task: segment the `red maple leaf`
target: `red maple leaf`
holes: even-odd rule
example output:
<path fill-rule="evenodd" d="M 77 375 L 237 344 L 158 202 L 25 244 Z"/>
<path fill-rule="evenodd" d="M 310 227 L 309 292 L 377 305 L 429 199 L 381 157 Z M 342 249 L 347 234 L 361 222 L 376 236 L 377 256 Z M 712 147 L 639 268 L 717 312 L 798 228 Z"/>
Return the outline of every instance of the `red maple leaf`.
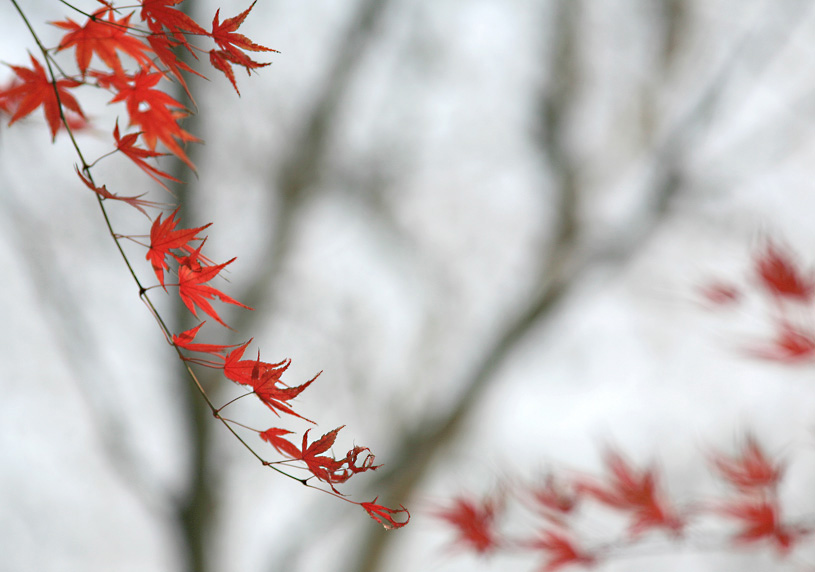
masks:
<path fill-rule="evenodd" d="M 160 214 L 153 222 L 150 234 L 150 246 L 145 258 L 152 263 L 151 264 L 161 285 L 165 287 L 164 273 L 169 267 L 166 259 L 172 249 L 183 249 L 188 246 L 191 241 L 202 240 L 197 234 L 211 225 L 211 222 L 201 227 L 186 229 L 175 229 L 180 221 L 176 218 L 178 214 L 178 208 L 162 222 Z"/>
<path fill-rule="evenodd" d="M 129 196 L 125 197 L 109 192 L 104 184 L 101 188 L 96 186 L 77 169 L 76 171 L 81 180 L 86 186 L 104 199 L 117 200 L 125 203 L 137 209 L 144 214 L 149 217 L 148 213 L 145 211 L 144 207 L 149 207 L 158 208 L 162 206 L 158 203 L 139 198 L 145 195 Z"/>
<path fill-rule="evenodd" d="M 202 310 L 225 327 L 229 327 L 220 317 L 208 301 L 216 298 L 222 302 L 242 307 L 248 309 L 252 309 L 209 285 L 207 283 L 218 275 L 222 269 L 234 261 L 234 258 L 223 264 L 203 267 L 196 269 L 191 268 L 188 264 L 180 264 L 178 270 L 178 282 L 179 294 L 183 302 L 193 315 L 197 317 L 196 307 Z"/>
<path fill-rule="evenodd" d="M 768 347 L 756 348 L 748 350 L 751 355 L 763 359 L 790 363 L 799 362 L 815 358 L 815 337 L 810 333 L 788 323 L 782 323 L 776 338 Z"/>
<path fill-rule="evenodd" d="M 332 446 L 342 426 L 325 435 L 310 445 L 307 445 L 307 431 L 303 438 L 301 450 L 283 436 L 293 432 L 279 428 L 272 428 L 260 433 L 260 437 L 271 444 L 278 452 L 293 459 L 305 461 L 307 466 L 317 478 L 330 484 L 344 482 L 353 475 L 362 472 L 378 469 L 382 465 L 374 465 L 374 456 L 367 447 L 361 447 L 357 446 L 348 451 L 345 458 L 341 460 L 331 457 L 320 455 Z M 369 452 L 361 464 L 357 464 L 359 455 L 364 452 Z"/>
<path fill-rule="evenodd" d="M 210 62 L 213 67 L 224 74 L 231 83 L 239 96 L 240 94 L 231 65 L 233 63 L 238 63 L 234 57 L 228 52 L 221 50 L 212 50 L 209 52 Z"/>
<path fill-rule="evenodd" d="M 782 477 L 783 471 L 781 466 L 770 461 L 760 446 L 752 435 L 748 435 L 740 456 L 733 458 L 725 457 L 719 454 L 713 456 L 711 460 L 715 467 L 726 481 L 740 490 L 746 492 L 759 492 L 776 486 Z"/>
<path fill-rule="evenodd" d="M 244 360 L 242 357 L 251 340 L 233 350 L 225 357 L 223 366 L 224 374 L 227 378 L 239 384 L 249 386 L 262 402 L 275 412 L 281 411 L 313 423 L 314 422 L 296 413 L 285 403 L 296 397 L 312 383 L 314 382 L 321 372 L 305 383 L 295 387 L 289 387 L 282 383 L 281 377 L 292 361 L 287 359 L 274 364 L 266 362 L 260 360 L 259 353 L 257 360 Z"/>
<path fill-rule="evenodd" d="M 329 484 L 334 492 L 338 493 L 333 484 L 343 483 L 348 480 L 352 473 L 344 467 L 345 463 L 334 458 L 323 454 L 332 447 L 339 431 L 345 426 L 341 426 L 323 435 L 323 436 L 308 445 L 309 428 L 303 435 L 301 448 L 298 459 L 303 461 L 314 476 L 318 479 Z"/>
<path fill-rule="evenodd" d="M 144 66 L 151 66 L 152 62 L 146 52 L 150 51 L 150 47 L 139 39 L 129 33 L 129 21 L 132 14 L 117 20 L 110 8 L 103 8 L 94 13 L 82 27 L 71 19 L 52 23 L 56 26 L 69 31 L 60 42 L 57 50 L 63 50 L 75 46 L 75 54 L 78 67 L 83 76 L 89 67 L 91 59 L 94 53 L 111 69 L 119 73 L 123 73 L 122 65 L 116 50 L 119 50 L 127 54 Z M 108 20 L 101 19 L 107 12 Z"/>
<path fill-rule="evenodd" d="M 201 35 L 206 35 L 206 31 L 185 13 L 172 7 L 179 4 L 184 0 L 141 0 L 142 7 L 140 15 L 142 21 L 146 21 L 150 30 L 157 34 L 162 34 L 165 27 L 169 34 L 177 41 L 186 45 L 185 32 Z"/>
<path fill-rule="evenodd" d="M 540 532 L 539 537 L 528 544 L 530 548 L 541 550 L 547 554 L 549 558 L 542 569 L 543 572 L 553 572 L 565 566 L 572 564 L 591 565 L 596 562 L 595 557 L 576 548 L 572 540 L 563 533 L 546 530 Z"/>
<path fill-rule="evenodd" d="M 172 74 L 179 82 L 185 91 L 188 97 L 193 100 L 186 83 L 181 73 L 181 70 L 191 73 L 203 78 L 206 77 L 193 69 L 177 56 L 173 49 L 177 44 L 172 42 L 170 38 L 162 34 L 153 34 L 147 37 L 147 41 L 155 54 L 158 58 L 169 70 Z"/>
<path fill-rule="evenodd" d="M 613 508 L 631 512 L 634 519 L 629 528 L 631 536 L 636 536 L 650 528 L 664 528 L 676 533 L 680 532 L 684 524 L 668 505 L 658 488 L 655 472 L 649 468 L 638 475 L 620 454 L 610 450 L 606 457 L 606 465 L 610 472 L 609 484 L 603 485 L 590 481 L 578 482 L 578 492 L 585 493 L 591 496 L 601 503 Z"/>
<path fill-rule="evenodd" d="M 69 109 L 84 119 L 85 117 L 76 99 L 68 90 L 82 84 L 78 81 L 67 79 L 56 80 L 56 92 L 54 85 L 48 77 L 42 65 L 34 57 L 29 54 L 33 69 L 17 66 L 10 66 L 20 81 L 8 89 L 0 93 L 0 102 L 8 100 L 15 101 L 16 109 L 8 125 L 10 125 L 28 115 L 41 105 L 54 140 L 61 123 L 61 107 Z"/>
<path fill-rule="evenodd" d="M 794 299 L 803 302 L 812 301 L 815 290 L 815 283 L 811 276 L 805 277 L 795 262 L 791 254 L 782 250 L 772 242 L 768 242 L 765 251 L 759 254 L 755 260 L 756 270 L 763 286 L 772 294 L 778 297 Z"/>
<path fill-rule="evenodd" d="M 722 507 L 719 512 L 741 521 L 744 527 L 734 538 L 735 543 L 751 543 L 766 539 L 772 541 L 780 553 L 785 554 L 790 550 L 798 537 L 808 532 L 808 530 L 789 527 L 780 523 L 779 511 L 776 503 L 766 499 L 743 499 L 737 502 Z"/>
<path fill-rule="evenodd" d="M 150 72 L 143 67 L 136 75 L 121 77 L 114 75 L 108 79 L 109 85 L 118 91 L 110 103 L 125 101 L 130 125 L 138 125 L 142 132 L 142 138 L 149 149 L 154 150 L 158 141 L 162 142 L 170 151 L 194 170 L 194 166 L 178 143 L 201 141 L 181 128 L 178 121 L 188 115 L 182 104 L 163 91 L 154 88 L 165 75 L 158 72 Z"/>
<path fill-rule="evenodd" d="M 217 69 L 225 74 L 232 84 L 240 96 L 230 64 L 242 65 L 250 74 L 252 69 L 266 66 L 271 64 L 255 62 L 241 50 L 257 52 L 278 52 L 276 50 L 254 43 L 245 36 L 236 32 L 255 5 L 256 0 L 248 9 L 233 18 L 229 18 L 220 23 L 219 18 L 219 10 L 217 10 L 212 23 L 211 37 L 221 49 L 210 51 L 210 63 Z"/>
<path fill-rule="evenodd" d="M 347 452 L 344 462 L 348 470 L 353 474 L 364 472 L 370 470 L 375 470 L 381 467 L 383 465 L 374 465 L 375 457 L 368 447 L 356 446 Z M 365 458 L 361 464 L 358 464 L 359 454 L 366 453 Z"/>
<path fill-rule="evenodd" d="M 278 428 L 272 428 L 260 433 L 260 437 L 269 443 L 281 454 L 297 460 L 300 456 L 300 450 L 292 443 L 283 437 L 285 435 L 294 433 L 291 431 Z"/>
<path fill-rule="evenodd" d="M 181 181 L 165 172 L 162 171 L 146 162 L 145 159 L 148 159 L 167 155 L 166 154 L 138 147 L 137 142 L 140 133 L 127 134 L 121 138 L 117 120 L 113 133 L 117 150 L 121 152 L 126 156 L 151 177 L 155 181 L 163 187 L 169 192 L 168 186 L 158 177 L 162 177 L 180 183 Z"/>
<path fill-rule="evenodd" d="M 378 497 L 369 502 L 363 502 L 358 504 L 377 522 L 381 524 L 388 530 L 401 528 L 409 523 L 410 519 L 410 512 L 401 504 L 399 509 L 393 509 L 380 505 L 376 504 Z M 402 522 L 396 521 L 393 516 L 401 513 L 407 514 L 407 519 Z"/>
<path fill-rule="evenodd" d="M 220 354 L 231 348 L 237 347 L 234 345 L 225 345 L 215 344 L 195 343 L 194 341 L 200 329 L 206 322 L 202 322 L 198 325 L 179 334 L 173 334 L 172 338 L 173 344 L 182 349 L 193 352 L 213 354 L 222 357 Z"/>
<path fill-rule="evenodd" d="M 498 506 L 494 499 L 490 498 L 480 501 L 459 497 L 453 503 L 450 507 L 437 511 L 434 515 L 450 524 L 455 528 L 458 535 L 455 543 L 472 550 L 479 554 L 484 554 L 494 551 L 499 544 L 494 527 Z"/>
<path fill-rule="evenodd" d="M 226 377 L 236 383 L 251 386 L 253 383 L 253 377 L 257 378 L 270 369 L 277 370 L 285 370 L 288 366 L 291 360 L 284 360 L 275 364 L 260 361 L 259 356 L 257 360 L 246 360 L 242 359 L 244 352 L 252 340 L 250 340 L 241 345 L 227 355 L 224 361 L 223 370 Z M 278 375 L 282 375 L 282 371 Z"/>
<path fill-rule="evenodd" d="M 268 367 L 272 364 L 267 364 L 258 359 L 248 380 L 248 384 L 260 400 L 279 416 L 279 411 L 292 415 L 310 422 L 314 422 L 298 414 L 288 406 L 287 402 L 295 398 L 318 378 L 321 372 L 308 381 L 296 387 L 278 387 L 282 373 L 290 366 L 290 359 L 277 367 Z"/>

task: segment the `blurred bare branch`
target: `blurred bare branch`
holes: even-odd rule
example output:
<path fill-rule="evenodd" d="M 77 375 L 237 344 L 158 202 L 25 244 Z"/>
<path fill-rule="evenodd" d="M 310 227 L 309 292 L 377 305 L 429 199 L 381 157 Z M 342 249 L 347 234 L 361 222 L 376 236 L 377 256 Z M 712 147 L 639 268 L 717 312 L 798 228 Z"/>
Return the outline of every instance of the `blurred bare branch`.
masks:
<path fill-rule="evenodd" d="M 517 344 L 538 321 L 552 310 L 567 291 L 575 278 L 571 264 L 578 231 L 578 185 L 574 166 L 565 141 L 565 123 L 578 81 L 575 48 L 579 20 L 580 2 L 566 0 L 558 3 L 552 27 L 551 59 L 547 67 L 551 70 L 551 83 L 540 95 L 538 143 L 552 170 L 558 192 L 558 215 L 555 221 L 554 238 L 549 246 L 542 245 L 542 265 L 535 293 L 493 340 L 492 345 L 484 351 L 474 353 L 484 358 L 474 365 L 469 380 L 452 407 L 445 413 L 432 419 L 425 419 L 400 437 L 373 488 L 387 490 L 390 503 L 403 503 L 412 497 L 417 486 L 430 469 L 438 452 L 457 436 L 466 419 L 488 387 L 496 372 Z M 384 557 L 389 537 L 380 530 L 369 528 L 360 546 L 358 561 L 348 568 L 362 572 L 372 572 L 384 568 Z"/>
<path fill-rule="evenodd" d="M 333 59 L 328 66 L 321 88 L 314 97 L 313 103 L 306 113 L 297 138 L 290 147 L 281 164 L 275 164 L 269 175 L 271 186 L 277 190 L 277 201 L 269 215 L 271 231 L 263 247 L 264 251 L 260 258 L 266 262 L 257 266 L 257 272 L 244 283 L 248 285 L 238 298 L 257 310 L 252 313 L 241 312 L 236 318 L 234 327 L 239 331 L 250 329 L 257 319 L 273 310 L 275 281 L 288 251 L 301 207 L 311 194 L 318 190 L 318 183 L 325 174 L 328 142 L 341 105 L 361 61 L 367 54 L 372 38 L 375 34 L 391 0 L 361 0 L 341 41 L 335 50 Z"/>

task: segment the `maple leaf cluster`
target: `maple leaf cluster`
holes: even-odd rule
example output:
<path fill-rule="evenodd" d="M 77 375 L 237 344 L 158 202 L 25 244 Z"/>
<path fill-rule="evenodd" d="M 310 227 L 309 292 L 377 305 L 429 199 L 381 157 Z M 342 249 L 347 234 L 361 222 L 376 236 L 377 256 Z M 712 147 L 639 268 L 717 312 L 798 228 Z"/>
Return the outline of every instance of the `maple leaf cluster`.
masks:
<path fill-rule="evenodd" d="M 247 53 L 276 52 L 237 32 L 257 2 L 236 16 L 222 20 L 218 9 L 208 31 L 177 7 L 184 0 L 139 0 L 138 5 L 119 8 L 107 0 L 97 0 L 102 7 L 89 15 L 74 8 L 85 20 L 66 19 L 51 23 L 65 32 L 55 49 L 41 48 L 41 59 L 29 54 L 30 67 L 9 65 L 14 77 L 0 89 L 0 113 L 9 116 L 9 126 L 42 108 L 53 141 L 61 129 L 68 131 L 82 164 L 75 169 L 83 185 L 97 195 L 114 242 L 126 237 L 142 245 L 140 238 L 115 234 L 106 213 L 105 201 L 116 201 L 137 209 L 151 220 L 146 256 L 161 290 L 175 293 L 196 319 L 201 313 L 228 329 L 213 302 L 251 309 L 214 286 L 224 269 L 236 259 L 216 264 L 201 252 L 208 238 L 203 233 L 212 223 L 192 228 L 182 228 L 178 208 L 166 212 L 163 204 L 137 196 L 122 196 L 95 182 L 91 168 L 110 154 L 121 153 L 167 191 L 167 181 L 180 182 L 157 166 L 156 159 L 170 153 L 194 170 L 184 147 L 200 140 L 182 128 L 182 121 L 192 112 L 166 91 L 175 82 L 192 98 L 183 73 L 201 74 L 179 57 L 184 51 L 197 61 L 199 53 L 207 53 L 210 64 L 225 76 L 240 96 L 232 66 L 243 67 L 248 73 L 270 64 L 254 61 Z M 355 446 L 338 459 L 331 451 L 342 427 L 335 428 L 309 443 L 311 428 L 305 431 L 298 446 L 286 436 L 294 432 L 277 426 L 258 431 L 221 415 L 228 404 L 216 409 L 199 383 L 198 387 L 217 418 L 235 432 L 236 426 L 252 430 L 284 459 L 268 462 L 241 440 L 266 465 L 311 487 L 311 478 L 327 486 L 319 489 L 358 505 L 385 528 L 401 528 L 411 517 L 405 507 L 391 508 L 371 502 L 349 501 L 336 487 L 356 474 L 378 469 L 368 447 Z M 196 342 L 204 321 L 182 333 L 170 332 L 147 295 L 151 287 L 143 287 L 123 249 L 119 248 L 166 337 L 184 361 L 193 380 L 198 383 L 190 365 L 219 369 L 227 380 L 246 388 L 277 416 L 286 415 L 315 424 L 295 411 L 292 401 L 318 378 L 291 387 L 281 380 L 291 360 L 273 363 L 242 357 L 252 340 L 236 345 Z M 74 136 L 89 124 L 75 93 L 81 86 L 109 91 L 111 104 L 122 104 L 128 129 L 124 133 L 117 118 L 112 130 L 113 151 L 90 163 L 85 161 Z M 55 56 L 73 50 L 77 73 L 67 76 Z M 297 478 L 285 471 L 294 467 L 305 471 L 311 476 Z M 209 39 L 216 47 L 206 50 L 196 44 Z M 12 0 L 24 20 L 25 16 L 17 3 Z M 43 45 L 32 29 L 38 47 Z"/>
<path fill-rule="evenodd" d="M 773 333 L 769 339 L 745 348 L 745 352 L 752 357 L 791 364 L 808 363 L 815 360 L 815 329 L 812 318 L 812 311 L 815 306 L 815 273 L 804 269 L 793 252 L 778 242 L 767 239 L 753 255 L 753 270 L 744 287 L 729 281 L 716 281 L 701 288 L 702 296 L 713 305 L 723 309 L 737 306 L 750 293 L 758 295 L 767 309 L 767 318 Z"/>
<path fill-rule="evenodd" d="M 664 541 L 679 543 L 686 549 L 713 520 L 732 531 L 724 543 L 732 549 L 748 545 L 772 547 L 779 558 L 787 557 L 801 542 L 815 534 L 811 517 L 790 518 L 778 492 L 786 467 L 768 455 L 753 435 L 748 433 L 736 455 L 713 452 L 708 459 L 709 466 L 726 488 L 722 499 L 704 499 L 680 505 L 670 500 L 656 467 L 637 468 L 618 451 L 608 449 L 605 456 L 606 475 L 600 477 L 579 473 L 570 475 L 550 473 L 533 484 L 517 486 L 517 481 L 501 489 L 513 491 L 521 507 L 532 513 L 531 531 L 525 536 L 507 532 L 498 527 L 506 503 L 497 503 L 494 497 L 480 499 L 464 496 L 457 497 L 435 514 L 455 532 L 454 545 L 482 556 L 519 551 L 530 552 L 542 556 L 540 572 L 553 572 L 568 566 L 588 568 L 625 555 L 648 536 L 659 534 Z M 759 295 L 769 309 L 770 322 L 777 332 L 771 339 L 746 350 L 749 356 L 791 364 L 811 362 L 815 357 L 815 331 L 811 314 L 815 298 L 815 273 L 802 267 L 794 253 L 777 241 L 767 240 L 754 252 L 752 272 L 746 288 L 730 282 L 718 281 L 705 286 L 701 292 L 707 302 L 721 309 L 738 305 L 750 291 Z M 600 526 L 585 522 L 591 505 L 603 507 L 628 524 L 624 532 L 609 540 L 598 540 L 595 532 Z M 604 530 L 612 528 L 603 522 Z"/>
<path fill-rule="evenodd" d="M 181 103 L 156 86 L 161 80 L 177 80 L 189 94 L 182 71 L 202 76 L 177 56 L 179 49 L 187 50 L 195 59 L 204 50 L 190 43 L 190 37 L 209 37 L 218 47 L 207 52 L 213 67 L 225 75 L 239 94 L 232 65 L 244 67 L 247 73 L 270 64 L 253 61 L 245 52 L 277 52 L 272 49 L 253 42 L 237 31 L 253 8 L 256 2 L 239 15 L 220 22 L 217 11 L 209 32 L 176 7 L 184 0 L 141 0 L 140 17 L 148 29 L 142 29 L 130 23 L 134 12 L 117 18 L 119 10 L 107 1 L 99 0 L 103 7 L 88 16 L 82 25 L 70 18 L 52 24 L 66 32 L 54 52 L 73 49 L 79 76 L 52 81 L 42 63 L 32 55 L 30 68 L 10 65 L 15 77 L 10 84 L 0 89 L 0 110 L 11 115 L 10 125 L 41 107 L 54 139 L 68 110 L 83 121 L 86 117 L 71 90 L 88 84 L 113 92 L 111 103 L 125 102 L 130 126 L 139 128 L 138 134 L 151 152 L 155 152 L 156 143 L 160 141 L 167 149 L 193 167 L 183 150 L 183 143 L 199 141 L 180 127 L 180 120 L 190 114 Z M 128 72 L 121 60 L 120 54 L 126 54 L 138 64 L 136 72 Z M 104 64 L 104 69 L 90 68 L 94 56 Z M 165 174 L 145 169 L 152 176 Z M 127 147 L 136 148 L 132 140 Z"/>
<path fill-rule="evenodd" d="M 738 543 L 753 543 L 763 540 L 771 541 L 781 555 L 786 555 L 799 540 L 814 531 L 810 526 L 787 524 L 782 520 L 781 505 L 778 495 L 778 486 L 783 474 L 783 467 L 769 459 L 753 436 L 748 434 L 740 455 L 730 458 L 723 456 L 714 457 L 712 461 L 716 470 L 732 491 L 732 496 L 719 506 L 720 513 L 736 521 L 741 528 L 734 540 Z"/>
<path fill-rule="evenodd" d="M 508 506 L 493 496 L 478 499 L 460 495 L 434 514 L 445 523 L 455 531 L 454 545 L 482 556 L 499 553 L 530 552 L 542 558 L 540 572 L 553 572 L 568 566 L 588 568 L 622 556 L 631 551 L 649 535 L 658 534 L 668 542 L 682 542 L 687 549 L 691 530 L 705 517 L 721 519 L 722 525 L 736 527 L 727 542 L 732 547 L 763 543 L 775 548 L 778 555 L 783 558 L 803 539 L 815 533 L 815 528 L 808 522 L 792 522 L 783 515 L 778 490 L 784 471 L 783 465 L 771 459 L 753 436 L 748 434 L 736 456 L 714 451 L 708 459 L 712 472 L 726 485 L 725 499 L 712 501 L 707 499 L 680 505 L 671 501 L 661 483 L 660 475 L 656 468 L 637 468 L 617 451 L 608 449 L 605 456 L 606 475 L 600 477 L 579 473 L 570 475 L 550 473 L 536 482 L 518 487 L 516 482 L 501 489 L 512 491 L 521 507 L 531 514 L 530 532 L 526 536 L 502 531 L 497 524 Z M 587 513 L 592 504 L 605 507 L 629 523 L 620 537 L 599 541 L 593 532 L 598 528 L 597 523 L 586 524 Z"/>

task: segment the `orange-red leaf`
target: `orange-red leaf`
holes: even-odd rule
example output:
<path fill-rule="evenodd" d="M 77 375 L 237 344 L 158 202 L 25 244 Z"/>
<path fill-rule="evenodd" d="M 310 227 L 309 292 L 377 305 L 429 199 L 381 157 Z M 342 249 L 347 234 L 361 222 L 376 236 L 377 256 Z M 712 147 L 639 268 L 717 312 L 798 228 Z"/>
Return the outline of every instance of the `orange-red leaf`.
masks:
<path fill-rule="evenodd" d="M 293 449 L 294 445 L 281 437 L 290 432 L 280 429 L 270 429 L 271 433 L 261 434 L 261 437 L 273 444 L 278 450 L 294 459 L 303 461 L 311 472 L 317 479 L 329 484 L 333 491 L 340 494 L 333 485 L 343 483 L 356 474 L 370 470 L 376 470 L 381 465 L 374 465 L 374 456 L 367 447 L 356 446 L 351 449 L 342 460 L 325 454 L 335 443 L 338 433 L 345 426 L 341 426 L 325 434 L 310 444 L 308 442 L 309 429 L 304 433 L 300 450 Z M 367 452 L 366 456 L 361 463 L 358 463 L 360 455 Z"/>
<path fill-rule="evenodd" d="M 358 504 L 376 521 L 384 526 L 387 530 L 398 529 L 408 524 L 410 520 L 410 512 L 401 504 L 399 509 L 393 509 L 380 505 L 376 504 L 378 497 L 369 502 L 363 502 Z M 394 519 L 394 516 L 401 513 L 407 514 L 407 519 L 401 522 Z"/>
<path fill-rule="evenodd" d="M 246 360 L 242 359 L 244 353 L 249 344 L 252 340 L 251 339 L 238 347 L 227 355 L 224 361 L 223 371 L 226 377 L 236 383 L 250 386 L 254 383 L 252 378 L 257 378 L 261 375 L 269 370 L 280 370 L 277 374 L 278 379 L 284 370 L 288 367 L 290 360 L 284 360 L 274 364 L 260 361 L 258 356 L 258 360 Z"/>
<path fill-rule="evenodd" d="M 141 20 L 147 22 L 149 28 L 155 33 L 160 34 L 165 27 L 171 36 L 179 42 L 186 44 L 185 32 L 196 34 L 205 35 L 206 31 L 185 13 L 172 7 L 179 4 L 184 0 L 141 0 L 142 8 L 140 14 Z"/>
<path fill-rule="evenodd" d="M 61 123 L 60 106 L 72 111 L 81 117 L 85 117 L 76 99 L 68 90 L 81 85 L 78 81 L 66 79 L 56 80 L 56 92 L 41 63 L 30 55 L 32 69 L 18 66 L 10 66 L 20 82 L 5 91 L 0 93 L 0 100 L 17 100 L 16 109 L 8 125 L 10 125 L 28 115 L 41 106 L 54 139 Z"/>
<path fill-rule="evenodd" d="M 298 459 L 300 456 L 300 450 L 292 443 L 283 437 L 285 434 L 292 434 L 292 431 L 278 428 L 272 428 L 260 433 L 260 437 L 269 443 L 281 454 L 289 457 L 293 459 Z"/>
<path fill-rule="evenodd" d="M 310 429 L 305 432 L 302 439 L 302 444 L 299 459 L 305 462 L 308 468 L 317 479 L 327 483 L 335 490 L 333 484 L 346 481 L 351 474 L 343 470 L 343 462 L 323 454 L 334 445 L 338 432 L 345 426 L 341 426 L 323 435 L 312 443 L 308 445 L 308 436 Z"/>
<path fill-rule="evenodd" d="M 352 474 L 356 474 L 370 470 L 375 470 L 381 467 L 383 465 L 374 465 L 375 457 L 368 447 L 356 446 L 350 450 L 349 450 L 344 461 L 345 465 Z M 361 464 L 358 464 L 359 456 L 363 453 L 367 453 Z"/>
<path fill-rule="evenodd" d="M 94 53 L 111 69 L 122 74 L 122 65 L 116 50 L 124 52 L 136 60 L 143 66 L 149 66 L 153 64 L 146 52 L 151 48 L 135 36 L 129 33 L 129 22 L 131 14 L 117 20 L 114 16 L 113 11 L 108 8 L 103 8 L 94 13 L 82 27 L 71 19 L 52 23 L 56 26 L 69 31 L 60 42 L 57 50 L 63 50 L 75 46 L 75 54 L 78 67 L 81 73 L 85 74 L 89 66 Z M 107 20 L 102 19 L 106 12 L 108 16 Z"/>
<path fill-rule="evenodd" d="M 320 372 L 308 381 L 296 387 L 278 387 L 277 385 L 283 372 L 288 368 L 290 361 L 286 361 L 281 367 L 265 367 L 271 365 L 258 361 L 249 380 L 249 384 L 260 400 L 276 414 L 280 411 L 314 423 L 314 422 L 300 415 L 291 409 L 286 403 L 297 396 L 316 380 Z"/>
<path fill-rule="evenodd" d="M 256 1 L 251 4 L 249 8 L 235 17 L 229 18 L 220 23 L 219 18 L 219 9 L 215 14 L 210 35 L 221 50 L 210 50 L 210 63 L 217 69 L 225 74 L 239 94 L 232 69 L 231 64 L 243 66 L 249 73 L 253 69 L 269 65 L 269 63 L 255 62 L 241 50 L 257 52 L 278 52 L 276 50 L 254 43 L 245 36 L 236 32 L 255 5 Z"/>
<path fill-rule="evenodd" d="M 142 212 L 145 216 L 149 216 L 143 207 L 148 207 L 159 208 L 161 204 L 139 198 L 143 195 L 123 197 L 115 194 L 108 191 L 105 185 L 98 187 L 93 184 L 90 180 L 83 176 L 77 168 L 76 172 L 86 186 L 104 199 L 116 200 L 126 203 Z"/>
<path fill-rule="evenodd" d="M 193 315 L 197 317 L 196 307 L 200 309 L 224 326 L 228 327 L 208 301 L 216 298 L 222 302 L 250 309 L 250 307 L 243 304 L 207 284 L 212 279 L 225 267 L 236 259 L 234 258 L 225 263 L 218 265 L 202 267 L 193 270 L 188 264 L 181 264 L 178 269 L 178 282 L 179 294 L 183 302 Z"/>
<path fill-rule="evenodd" d="M 234 345 L 223 345 L 215 344 L 193 343 L 200 329 L 206 322 L 202 322 L 197 326 L 185 331 L 180 334 L 173 334 L 173 344 L 182 349 L 194 352 L 212 354 L 220 356 L 220 354 L 231 348 L 237 347 Z"/>
<path fill-rule="evenodd" d="M 232 68 L 230 63 L 236 63 L 233 57 L 228 52 L 221 50 L 212 50 L 209 52 L 210 62 L 213 67 L 224 74 L 231 83 L 239 96 L 240 94 Z"/>
<path fill-rule="evenodd" d="M 162 142 L 172 153 L 182 160 L 193 170 L 194 166 L 178 143 L 201 141 L 181 128 L 178 121 L 188 114 L 183 108 L 184 106 L 165 92 L 154 88 L 165 75 L 157 72 L 150 72 L 142 68 L 135 76 L 124 78 L 112 78 L 110 85 L 118 91 L 111 103 L 123 101 L 125 102 L 131 125 L 138 125 L 142 132 L 142 138 L 149 149 L 154 150 L 158 141 Z"/>
<path fill-rule="evenodd" d="M 155 54 L 179 82 L 192 101 L 192 97 L 186 83 L 181 73 L 182 70 L 199 76 L 204 78 L 204 76 L 187 65 L 184 61 L 179 58 L 173 50 L 174 44 L 165 34 L 153 34 L 147 37 L 147 40 Z"/>
<path fill-rule="evenodd" d="M 176 178 L 162 171 L 146 162 L 145 159 L 148 159 L 167 155 L 166 154 L 138 147 L 137 142 L 140 133 L 127 134 L 121 138 L 117 120 L 113 133 L 117 149 L 126 156 L 145 172 L 155 181 L 169 191 L 168 186 L 158 177 L 162 177 L 175 182 L 181 182 Z"/>
<path fill-rule="evenodd" d="M 197 234 L 211 225 L 210 223 L 200 227 L 189 229 L 175 229 L 179 222 L 177 218 L 178 208 L 172 214 L 163 221 L 161 219 L 161 214 L 155 219 L 152 225 L 150 235 L 150 246 L 145 258 L 152 263 L 151 264 L 161 285 L 164 286 L 164 271 L 169 268 L 166 258 L 172 249 L 182 249 L 195 240 L 202 240 Z"/>

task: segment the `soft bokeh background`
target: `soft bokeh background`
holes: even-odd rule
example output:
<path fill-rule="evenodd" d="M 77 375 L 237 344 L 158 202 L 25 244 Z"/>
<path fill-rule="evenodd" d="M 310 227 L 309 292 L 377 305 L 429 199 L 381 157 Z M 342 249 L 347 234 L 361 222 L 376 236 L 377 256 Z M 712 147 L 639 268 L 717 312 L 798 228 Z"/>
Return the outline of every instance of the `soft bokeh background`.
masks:
<path fill-rule="evenodd" d="M 715 490 L 703 461 L 711 446 L 729 448 L 749 429 L 791 462 L 783 494 L 799 512 L 812 512 L 814 394 L 811 367 L 773 364 L 747 358 L 743 350 L 771 336 L 761 303 L 716 310 L 702 301 L 698 289 L 714 279 L 753 282 L 750 257 L 768 235 L 784 240 L 811 267 L 815 122 L 815 9 L 801 0 L 441 0 L 259 1 L 240 30 L 255 41 L 280 50 L 256 76 L 236 72 L 241 99 L 219 73 L 204 69 L 211 82 L 190 79 L 199 114 L 184 126 L 207 142 L 189 151 L 199 170 L 182 190 L 187 225 L 212 222 L 206 249 L 216 262 L 238 256 L 222 289 L 258 310 L 221 314 L 239 333 L 210 329 L 211 340 L 254 340 L 266 360 L 294 359 L 286 379 L 296 384 L 324 371 L 296 405 L 324 431 L 345 424 L 336 450 L 368 445 L 385 465 L 376 475 L 357 476 L 345 490 L 357 499 L 409 505 L 414 520 L 399 532 L 384 532 L 360 510 L 266 471 L 202 409 L 122 264 L 92 198 L 73 173 L 74 156 L 63 133 L 52 146 L 40 112 L 0 133 L 0 258 L 4 326 L 0 331 L 0 571 L 319 571 L 537 570 L 536 559 L 480 559 L 448 551 L 451 533 L 430 514 L 458 493 L 485 494 L 505 478 L 533 478 L 552 466 L 600 472 L 603 446 L 614 444 L 639 463 L 658 462 L 672 496 L 686 500 Z M 602 570 L 799 570 L 800 560 L 690 550 L 610 563 Z M 115 192 L 173 201 L 124 159 L 100 162 L 97 177 Z M 89 158 L 108 152 L 117 109 L 88 88 L 84 105 L 98 127 L 78 139 Z M 23 65 L 35 46 L 10 2 L 0 5 L 0 60 Z M 79 16 L 57 1 L 29 0 L 20 3 L 48 46 L 57 44 L 59 31 L 44 22 Z M 244 10 L 248 2 L 195 0 L 192 14 L 206 26 L 219 6 L 222 19 Z M 146 234 L 148 220 L 113 204 L 114 224 L 122 234 Z M 266 409 L 241 403 L 232 416 L 263 428 L 276 422 Z M 181 330 L 192 323 L 157 290 L 152 297 Z M 150 280 L 143 248 L 130 247 L 139 275 Z M 238 393 L 224 381 L 208 380 L 223 402 Z"/>

